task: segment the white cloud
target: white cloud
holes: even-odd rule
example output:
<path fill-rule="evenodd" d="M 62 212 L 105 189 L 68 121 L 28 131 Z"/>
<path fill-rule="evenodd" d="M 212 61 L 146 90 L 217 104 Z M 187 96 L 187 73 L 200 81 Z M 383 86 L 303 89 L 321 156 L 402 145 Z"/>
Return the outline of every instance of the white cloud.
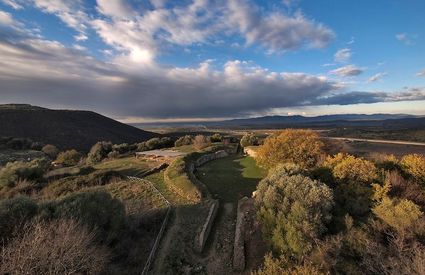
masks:
<path fill-rule="evenodd" d="M 409 46 L 414 45 L 414 41 L 412 40 L 416 37 L 411 36 L 406 33 L 398 33 L 400 34 L 396 34 L 395 37 L 398 40 L 404 43 L 404 44 Z"/>
<path fill-rule="evenodd" d="M 347 76 L 356 76 L 361 74 L 361 73 L 365 70 L 354 65 L 346 65 L 348 66 L 341 67 L 334 70 L 330 71 L 331 74 L 335 74 L 337 75 L 346 77 Z"/>
<path fill-rule="evenodd" d="M 8 25 L 10 26 L 14 24 L 14 21 L 10 13 L 6 12 L 0 10 L 0 24 L 3 25 Z"/>
<path fill-rule="evenodd" d="M 348 62 L 351 58 L 352 54 L 351 49 L 347 48 L 344 48 L 339 50 L 335 53 L 334 58 L 335 62 L 338 62 L 343 63 Z"/>
<path fill-rule="evenodd" d="M 381 79 L 388 74 L 385 72 L 380 72 L 382 73 L 378 73 L 374 75 L 369 78 L 368 77 L 368 82 L 375 82 Z"/>
<path fill-rule="evenodd" d="M 425 77 L 425 69 L 424 69 L 420 71 L 416 74 L 416 76 L 421 77 Z"/>
<path fill-rule="evenodd" d="M 98 11 L 105 15 L 115 17 L 122 18 L 126 18 L 132 16 L 133 14 L 132 8 L 129 3 L 125 0 L 97 0 Z"/>
<path fill-rule="evenodd" d="M 83 33 L 81 33 L 79 34 L 74 36 L 74 39 L 77 41 L 84 41 L 88 39 L 88 36 Z"/>
<path fill-rule="evenodd" d="M 4 3 L 4 4 L 9 6 L 16 10 L 21 9 L 23 8 L 22 1 L 20 0 L 2 0 L 0 1 Z"/>

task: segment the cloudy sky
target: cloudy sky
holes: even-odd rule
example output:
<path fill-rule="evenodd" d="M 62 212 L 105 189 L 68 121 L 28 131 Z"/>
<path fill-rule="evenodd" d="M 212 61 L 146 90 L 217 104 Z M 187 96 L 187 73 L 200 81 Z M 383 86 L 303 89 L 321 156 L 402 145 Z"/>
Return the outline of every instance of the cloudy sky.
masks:
<path fill-rule="evenodd" d="M 425 115 L 425 0 L 361 0 L 345 1 L 323 0 L 180 0 L 0 0 L 0 103 L 27 103 L 53 108 L 88 109 L 128 122 L 170 119 L 210 119 L 254 116 L 270 114 L 297 114 L 312 115 L 342 113 L 408 113 Z"/>

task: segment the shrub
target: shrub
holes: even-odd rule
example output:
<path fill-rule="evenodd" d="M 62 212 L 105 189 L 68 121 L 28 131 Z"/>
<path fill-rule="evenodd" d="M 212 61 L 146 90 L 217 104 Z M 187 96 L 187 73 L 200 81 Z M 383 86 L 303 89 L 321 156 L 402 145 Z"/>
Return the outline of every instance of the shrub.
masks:
<path fill-rule="evenodd" d="M 21 196 L 16 198 L 1 200 L 0 203 L 0 241 L 3 240 L 4 241 L 9 238 L 13 232 L 21 228 L 28 221 L 37 214 L 38 208 L 37 204 L 33 201 L 27 197 Z"/>
<path fill-rule="evenodd" d="M 191 145 L 193 143 L 193 139 L 192 136 L 188 135 L 181 137 L 177 139 L 174 145 L 176 147 L 178 147 L 187 145 Z"/>
<path fill-rule="evenodd" d="M 407 230 L 412 229 L 414 225 L 416 225 L 420 218 L 423 217 L 423 213 L 418 206 L 414 203 L 408 200 L 404 199 L 402 200 L 392 199 L 385 197 L 378 205 L 373 208 L 373 211 L 376 216 L 395 229 L 399 232 L 404 232 Z"/>
<path fill-rule="evenodd" d="M 221 142 L 223 138 L 219 133 L 217 133 L 213 134 L 210 138 L 210 141 L 213 142 Z"/>
<path fill-rule="evenodd" d="M 331 189 L 322 183 L 301 175 L 290 175 L 277 171 L 269 175 L 259 183 L 255 199 L 257 210 L 259 220 L 263 227 L 263 233 L 274 249 L 282 253 L 287 253 L 297 256 L 301 256 L 311 250 L 313 246 L 313 242 L 323 234 L 326 230 L 326 224 L 330 222 L 331 218 L 331 212 L 333 205 L 333 197 Z"/>
<path fill-rule="evenodd" d="M 160 139 L 158 138 L 152 138 L 147 141 L 146 140 L 146 145 L 149 150 L 151 150 L 159 148 L 160 143 Z"/>
<path fill-rule="evenodd" d="M 18 181 L 22 180 L 37 181 L 41 179 L 46 169 L 46 163 L 41 160 L 36 159 L 30 162 L 16 161 L 7 163 L 4 167 L 0 169 L 0 187 L 4 186 L 13 187 Z"/>
<path fill-rule="evenodd" d="M 377 170 L 374 164 L 371 162 L 362 158 L 357 158 L 351 155 L 340 153 L 332 157 L 328 157 L 325 161 L 324 166 L 332 170 L 332 173 L 335 178 L 340 181 L 343 182 L 357 181 L 365 183 L 371 183 L 377 176 Z"/>
<path fill-rule="evenodd" d="M 209 146 L 210 144 L 210 140 L 206 137 L 203 135 L 198 135 L 194 137 L 193 144 L 195 148 L 195 149 L 200 150 L 204 148 Z"/>
<path fill-rule="evenodd" d="M 324 275 L 325 273 L 320 272 L 318 268 L 308 263 L 304 263 L 299 265 L 292 263 L 289 260 L 282 256 L 282 257 L 278 259 L 271 257 L 273 256 L 269 254 L 265 256 L 265 257 L 263 266 L 259 270 L 252 273 L 252 275 L 300 275 Z"/>
<path fill-rule="evenodd" d="M 111 159 L 118 158 L 120 155 L 121 154 L 117 151 L 112 151 L 108 153 L 108 158 Z"/>
<path fill-rule="evenodd" d="M 69 150 L 59 153 L 55 162 L 61 164 L 65 166 L 72 166 L 77 165 L 80 160 L 82 156 L 81 154 L 74 149 L 70 150 Z"/>
<path fill-rule="evenodd" d="M 90 150 L 87 157 L 87 163 L 89 164 L 93 164 L 97 163 L 101 161 L 107 157 L 108 153 L 112 151 L 112 143 L 103 141 L 101 142 L 97 142 Z"/>
<path fill-rule="evenodd" d="M 112 151 L 115 151 L 119 153 L 119 154 L 123 154 L 129 152 L 130 150 L 130 145 L 126 143 L 121 143 L 123 144 L 114 144 L 112 147 Z"/>
<path fill-rule="evenodd" d="M 242 147 L 245 147 L 258 145 L 258 138 L 253 134 L 255 133 L 247 133 L 241 138 L 240 143 Z"/>
<path fill-rule="evenodd" d="M 73 220 L 59 220 L 47 222 L 40 221 L 27 224 L 20 236 L 10 242 L 7 246 L 3 247 L 0 256 L 0 274 L 98 274 L 104 271 L 109 257 L 109 253 L 106 247 L 95 243 L 95 232 L 89 230 L 74 221 Z"/>
<path fill-rule="evenodd" d="M 421 155 L 417 154 L 408 154 L 410 155 L 405 155 L 401 160 L 401 166 L 403 170 L 404 171 L 423 184 L 425 184 L 425 157 Z"/>
<path fill-rule="evenodd" d="M 96 228 L 100 230 L 101 235 L 104 239 L 111 240 L 115 239 L 121 232 L 125 224 L 125 218 L 126 218 L 124 205 L 118 199 L 113 199 L 109 193 L 103 192 L 86 192 L 82 193 L 74 193 L 55 203 L 53 209 L 52 217 L 59 217 L 70 218 L 78 220 L 90 229 Z"/>
<path fill-rule="evenodd" d="M 43 152 L 51 158 L 54 159 L 56 158 L 59 152 L 58 148 L 56 146 L 49 144 L 46 145 L 42 147 L 42 152 Z"/>
<path fill-rule="evenodd" d="M 160 143 L 159 148 L 166 148 L 174 146 L 174 141 L 169 137 L 163 137 L 160 139 Z"/>
<path fill-rule="evenodd" d="M 137 146 L 137 151 L 145 151 L 149 150 L 148 145 L 147 147 L 146 142 L 140 142 L 142 143 L 138 143 Z"/>
<path fill-rule="evenodd" d="M 364 217 L 369 214 L 372 203 L 372 199 L 373 191 L 371 187 L 360 184 L 353 182 L 347 183 L 342 183 L 337 186 L 335 190 L 335 201 L 337 205 L 337 209 L 343 216 L 347 213 L 351 216 L 355 218 L 359 218 Z"/>

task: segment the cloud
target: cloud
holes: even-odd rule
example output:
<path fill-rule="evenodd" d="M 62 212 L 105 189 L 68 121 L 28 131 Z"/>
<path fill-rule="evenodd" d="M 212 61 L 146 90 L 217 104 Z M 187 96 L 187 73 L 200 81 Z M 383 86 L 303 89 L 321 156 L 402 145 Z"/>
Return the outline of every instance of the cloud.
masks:
<path fill-rule="evenodd" d="M 345 77 L 350 76 L 356 76 L 361 74 L 364 70 L 364 69 L 357 67 L 354 65 L 346 65 L 348 66 L 341 67 L 334 70 L 330 71 L 331 74 L 334 74 Z"/>
<path fill-rule="evenodd" d="M 10 13 L 6 12 L 0 10 L 0 24 L 3 25 L 13 25 L 14 23 L 14 21 Z"/>
<path fill-rule="evenodd" d="M 107 16 L 110 16 L 120 18 L 126 18 L 134 15 L 133 14 L 132 8 L 126 0 L 97 0 L 97 5 L 99 12 Z"/>
<path fill-rule="evenodd" d="M 425 69 L 422 70 L 417 73 L 416 72 L 416 76 L 421 77 L 425 77 Z"/>
<path fill-rule="evenodd" d="M 16 10 L 21 9 L 23 8 L 22 1 L 18 0 L 2 0 L 0 1 L 4 3 L 4 4 L 9 6 Z"/>
<path fill-rule="evenodd" d="M 82 33 L 79 34 L 74 36 L 74 39 L 77 41 L 84 41 L 88 39 L 88 36 Z"/>
<path fill-rule="evenodd" d="M 404 44 L 409 46 L 414 45 L 414 40 L 413 42 L 414 37 L 411 36 L 406 33 L 398 33 L 400 34 L 396 34 L 395 37 L 397 40 L 403 42 Z"/>
<path fill-rule="evenodd" d="M 326 46 L 334 39 L 334 35 L 333 31 L 323 25 L 307 19 L 299 12 L 292 16 L 274 12 L 269 14 L 264 15 L 257 6 L 252 5 L 248 1 L 240 0 L 228 1 L 228 11 L 226 12 L 228 20 L 228 24 L 232 27 L 237 26 L 240 33 L 243 34 L 248 45 L 252 45 L 254 43 L 258 43 L 273 51 L 281 51 L 298 49 L 305 45 L 316 48 L 321 48 Z"/>
<path fill-rule="evenodd" d="M 346 48 L 338 50 L 335 54 L 334 57 L 335 62 L 337 62 L 344 63 L 349 61 L 352 55 L 351 49 L 347 48 Z"/>
<path fill-rule="evenodd" d="M 384 72 L 382 73 L 378 73 L 370 77 L 368 80 L 369 84 L 371 82 L 375 82 L 381 79 L 388 74 Z"/>

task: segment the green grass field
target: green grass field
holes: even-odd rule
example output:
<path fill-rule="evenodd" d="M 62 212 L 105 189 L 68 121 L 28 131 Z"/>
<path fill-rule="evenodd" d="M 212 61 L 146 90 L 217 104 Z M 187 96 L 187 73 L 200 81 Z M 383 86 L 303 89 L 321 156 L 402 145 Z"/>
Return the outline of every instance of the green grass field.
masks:
<path fill-rule="evenodd" d="M 257 166 L 255 161 L 252 157 L 236 156 L 232 156 L 210 162 L 198 168 L 196 175 L 200 181 L 202 181 L 208 188 L 210 192 L 214 195 L 216 194 L 219 198 L 225 202 L 234 202 L 244 196 L 250 197 L 255 190 L 258 183 L 262 178 L 266 176 L 266 171 L 265 171 Z"/>

